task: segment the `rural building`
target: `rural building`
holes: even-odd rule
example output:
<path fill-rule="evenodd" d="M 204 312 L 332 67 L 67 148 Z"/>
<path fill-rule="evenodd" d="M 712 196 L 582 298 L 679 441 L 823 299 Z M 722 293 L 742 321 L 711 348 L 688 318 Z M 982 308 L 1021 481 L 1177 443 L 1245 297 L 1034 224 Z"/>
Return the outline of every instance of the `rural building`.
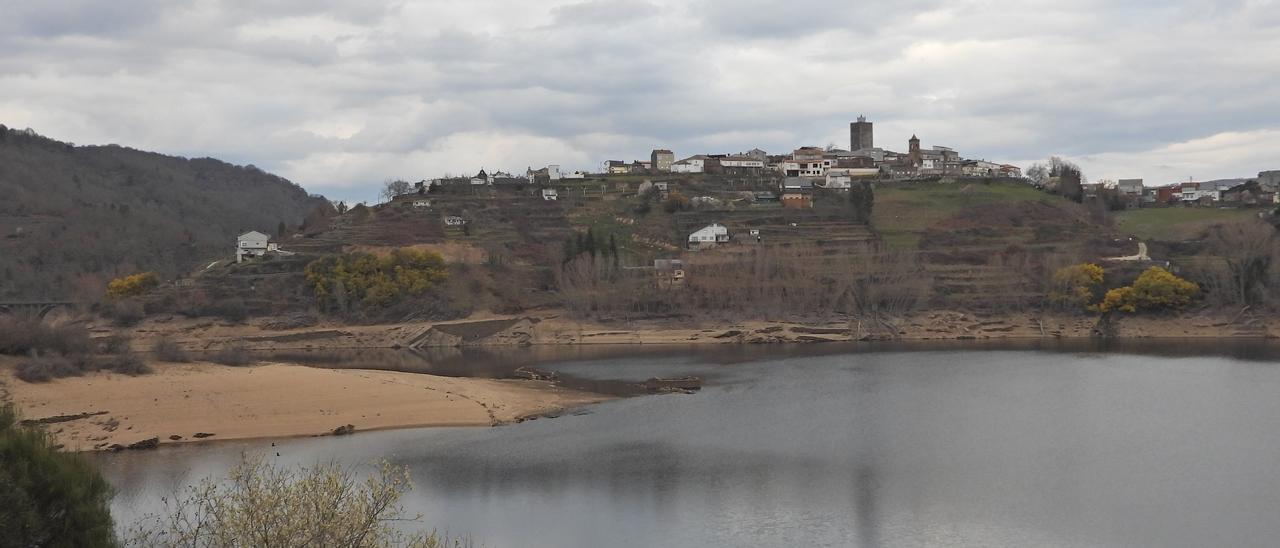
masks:
<path fill-rule="evenodd" d="M 671 171 L 671 167 L 674 162 L 674 155 L 672 151 L 664 149 L 656 149 L 651 152 L 650 165 L 652 169 L 658 172 L 667 172 Z"/>
<path fill-rule="evenodd" d="M 444 219 L 446 226 L 461 226 L 467 224 L 467 221 L 463 218 L 459 216 L 448 216 Z"/>
<path fill-rule="evenodd" d="M 422 198 L 418 198 L 409 202 L 413 208 L 431 208 L 431 200 Z"/>
<path fill-rule="evenodd" d="M 784 191 L 812 191 L 814 185 L 811 179 L 800 177 L 792 177 L 790 176 L 785 178 L 781 184 Z"/>
<path fill-rule="evenodd" d="M 713 223 L 690 234 L 688 238 L 688 243 L 691 248 L 698 248 L 713 247 L 719 244 L 729 242 L 730 238 L 726 227 L 717 223 Z"/>
<path fill-rule="evenodd" d="M 671 166 L 670 171 L 678 173 L 704 173 L 706 170 L 706 163 L 707 157 L 704 155 L 697 155 L 675 162 Z"/>
<path fill-rule="evenodd" d="M 541 190 L 541 196 L 544 201 L 558 201 L 558 194 L 556 189 L 552 188 L 545 188 Z"/>
<path fill-rule="evenodd" d="M 1116 186 L 1116 191 L 1119 196 L 1128 207 L 1134 207 L 1139 206 L 1146 201 L 1145 189 L 1144 184 L 1142 179 L 1119 179 Z"/>
<path fill-rule="evenodd" d="M 880 172 L 878 168 L 832 168 L 827 170 L 825 187 L 831 189 L 847 189 L 851 187 L 854 180 L 861 178 L 868 178 L 878 176 Z"/>
<path fill-rule="evenodd" d="M 271 251 L 277 250 L 277 244 L 269 242 L 270 238 L 267 234 L 255 231 L 251 231 L 240 235 L 237 239 L 236 262 L 239 263 L 248 258 L 260 257 Z"/>
<path fill-rule="evenodd" d="M 602 167 L 602 171 L 607 174 L 625 174 L 630 173 L 631 168 L 623 161 L 617 160 L 607 160 Z"/>
<path fill-rule="evenodd" d="M 656 281 L 659 288 L 664 288 L 679 287 L 683 285 L 685 278 L 685 267 L 683 261 L 679 259 L 654 259 L 654 266 Z"/>
<path fill-rule="evenodd" d="M 780 201 L 784 209 L 811 209 L 813 206 L 813 199 L 811 194 L 787 193 L 781 196 Z"/>

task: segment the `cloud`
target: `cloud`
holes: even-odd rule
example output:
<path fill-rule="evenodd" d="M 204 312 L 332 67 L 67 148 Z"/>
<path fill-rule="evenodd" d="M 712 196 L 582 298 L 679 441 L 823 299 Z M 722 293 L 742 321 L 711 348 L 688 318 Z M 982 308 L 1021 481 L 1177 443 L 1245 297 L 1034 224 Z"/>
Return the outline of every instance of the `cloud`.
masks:
<path fill-rule="evenodd" d="M 975 0 L 837 3 L 803 0 L 780 4 L 758 0 L 581 0 L 569 1 L 461 0 L 362 2 L 335 0 L 210 0 L 190 3 L 125 0 L 118 2 L 7 2 L 0 23 L 0 121 L 79 143 L 118 143 L 175 154 L 218 157 L 278 172 L 314 191 L 345 198 L 370 198 L 382 179 L 559 163 L 569 169 L 594 169 L 602 160 L 644 158 L 652 148 L 672 148 L 678 156 L 759 148 L 781 153 L 803 145 L 848 144 L 848 122 L 863 113 L 876 123 L 876 144 L 901 150 L 913 132 L 928 145 L 950 145 L 969 157 L 1025 162 L 1055 154 L 1081 159 L 1093 176 L 1168 178 L 1254 174 L 1276 160 L 1258 152 L 1280 126 L 1280 95 L 1274 92 L 1275 67 L 1280 66 L 1280 6 L 1273 0 L 1157 2 Z M 1228 143 L 1205 153 L 1178 147 Z"/>

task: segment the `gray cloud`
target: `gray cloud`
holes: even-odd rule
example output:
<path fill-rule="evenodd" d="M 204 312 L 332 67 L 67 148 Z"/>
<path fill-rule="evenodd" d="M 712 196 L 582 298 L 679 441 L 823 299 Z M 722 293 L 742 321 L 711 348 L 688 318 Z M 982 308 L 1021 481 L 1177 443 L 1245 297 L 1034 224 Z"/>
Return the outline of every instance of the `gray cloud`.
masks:
<path fill-rule="evenodd" d="M 1264 154 L 1226 153 L 1236 143 L 1273 142 L 1280 125 L 1280 95 L 1272 91 L 1280 62 L 1280 8 L 1273 0 L 1164 2 L 928 0 L 842 3 L 796 0 L 783 4 L 753 0 L 599 0 L 543 3 L 500 0 L 371 2 L 226 0 L 184 4 L 143 0 L 35 3 L 0 0 L 0 122 L 81 143 L 113 142 L 171 153 L 216 156 L 277 171 L 314 191 L 347 198 L 368 198 L 382 179 L 556 163 L 589 169 L 605 158 L 634 159 L 661 145 L 683 155 L 762 148 L 781 152 L 800 145 L 846 144 L 848 121 L 863 112 L 877 122 L 877 144 L 901 149 L 912 132 L 929 144 L 949 144 L 974 157 L 1023 162 L 1057 153 L 1079 158 L 1092 176 L 1226 177 L 1272 168 Z"/>

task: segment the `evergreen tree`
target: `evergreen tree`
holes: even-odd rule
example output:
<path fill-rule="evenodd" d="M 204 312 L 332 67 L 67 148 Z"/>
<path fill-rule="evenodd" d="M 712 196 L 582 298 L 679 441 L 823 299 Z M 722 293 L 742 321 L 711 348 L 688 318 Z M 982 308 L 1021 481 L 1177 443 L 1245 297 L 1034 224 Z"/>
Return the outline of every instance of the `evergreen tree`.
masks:
<path fill-rule="evenodd" d="M 109 511 L 110 487 L 90 462 L 81 455 L 59 451 L 43 429 L 21 425 L 11 403 L 0 408 L 0 525 L 0 546 L 104 547 L 116 545 Z"/>

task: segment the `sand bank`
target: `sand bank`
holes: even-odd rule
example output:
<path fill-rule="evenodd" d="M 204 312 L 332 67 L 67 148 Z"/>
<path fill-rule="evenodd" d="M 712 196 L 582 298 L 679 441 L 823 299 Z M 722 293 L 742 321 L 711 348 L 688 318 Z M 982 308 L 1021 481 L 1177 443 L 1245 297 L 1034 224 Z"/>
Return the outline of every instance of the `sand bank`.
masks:
<path fill-rule="evenodd" d="M 578 392 L 535 381 L 453 378 L 422 374 L 346 369 L 324 369 L 284 364 L 269 364 L 250 367 L 231 367 L 207 363 L 175 364 L 153 364 L 153 374 L 136 377 L 100 372 L 37 385 L 14 379 L 11 366 L 0 367 L 0 380 L 26 419 L 62 418 L 46 425 L 60 443 L 72 450 L 103 450 L 114 444 L 127 445 L 154 437 L 165 443 L 198 442 L 197 433 L 214 434 L 202 439 L 213 440 L 322 435 L 348 424 L 360 430 L 430 426 L 489 426 L 566 408 L 603 401 L 607 396 Z"/>

